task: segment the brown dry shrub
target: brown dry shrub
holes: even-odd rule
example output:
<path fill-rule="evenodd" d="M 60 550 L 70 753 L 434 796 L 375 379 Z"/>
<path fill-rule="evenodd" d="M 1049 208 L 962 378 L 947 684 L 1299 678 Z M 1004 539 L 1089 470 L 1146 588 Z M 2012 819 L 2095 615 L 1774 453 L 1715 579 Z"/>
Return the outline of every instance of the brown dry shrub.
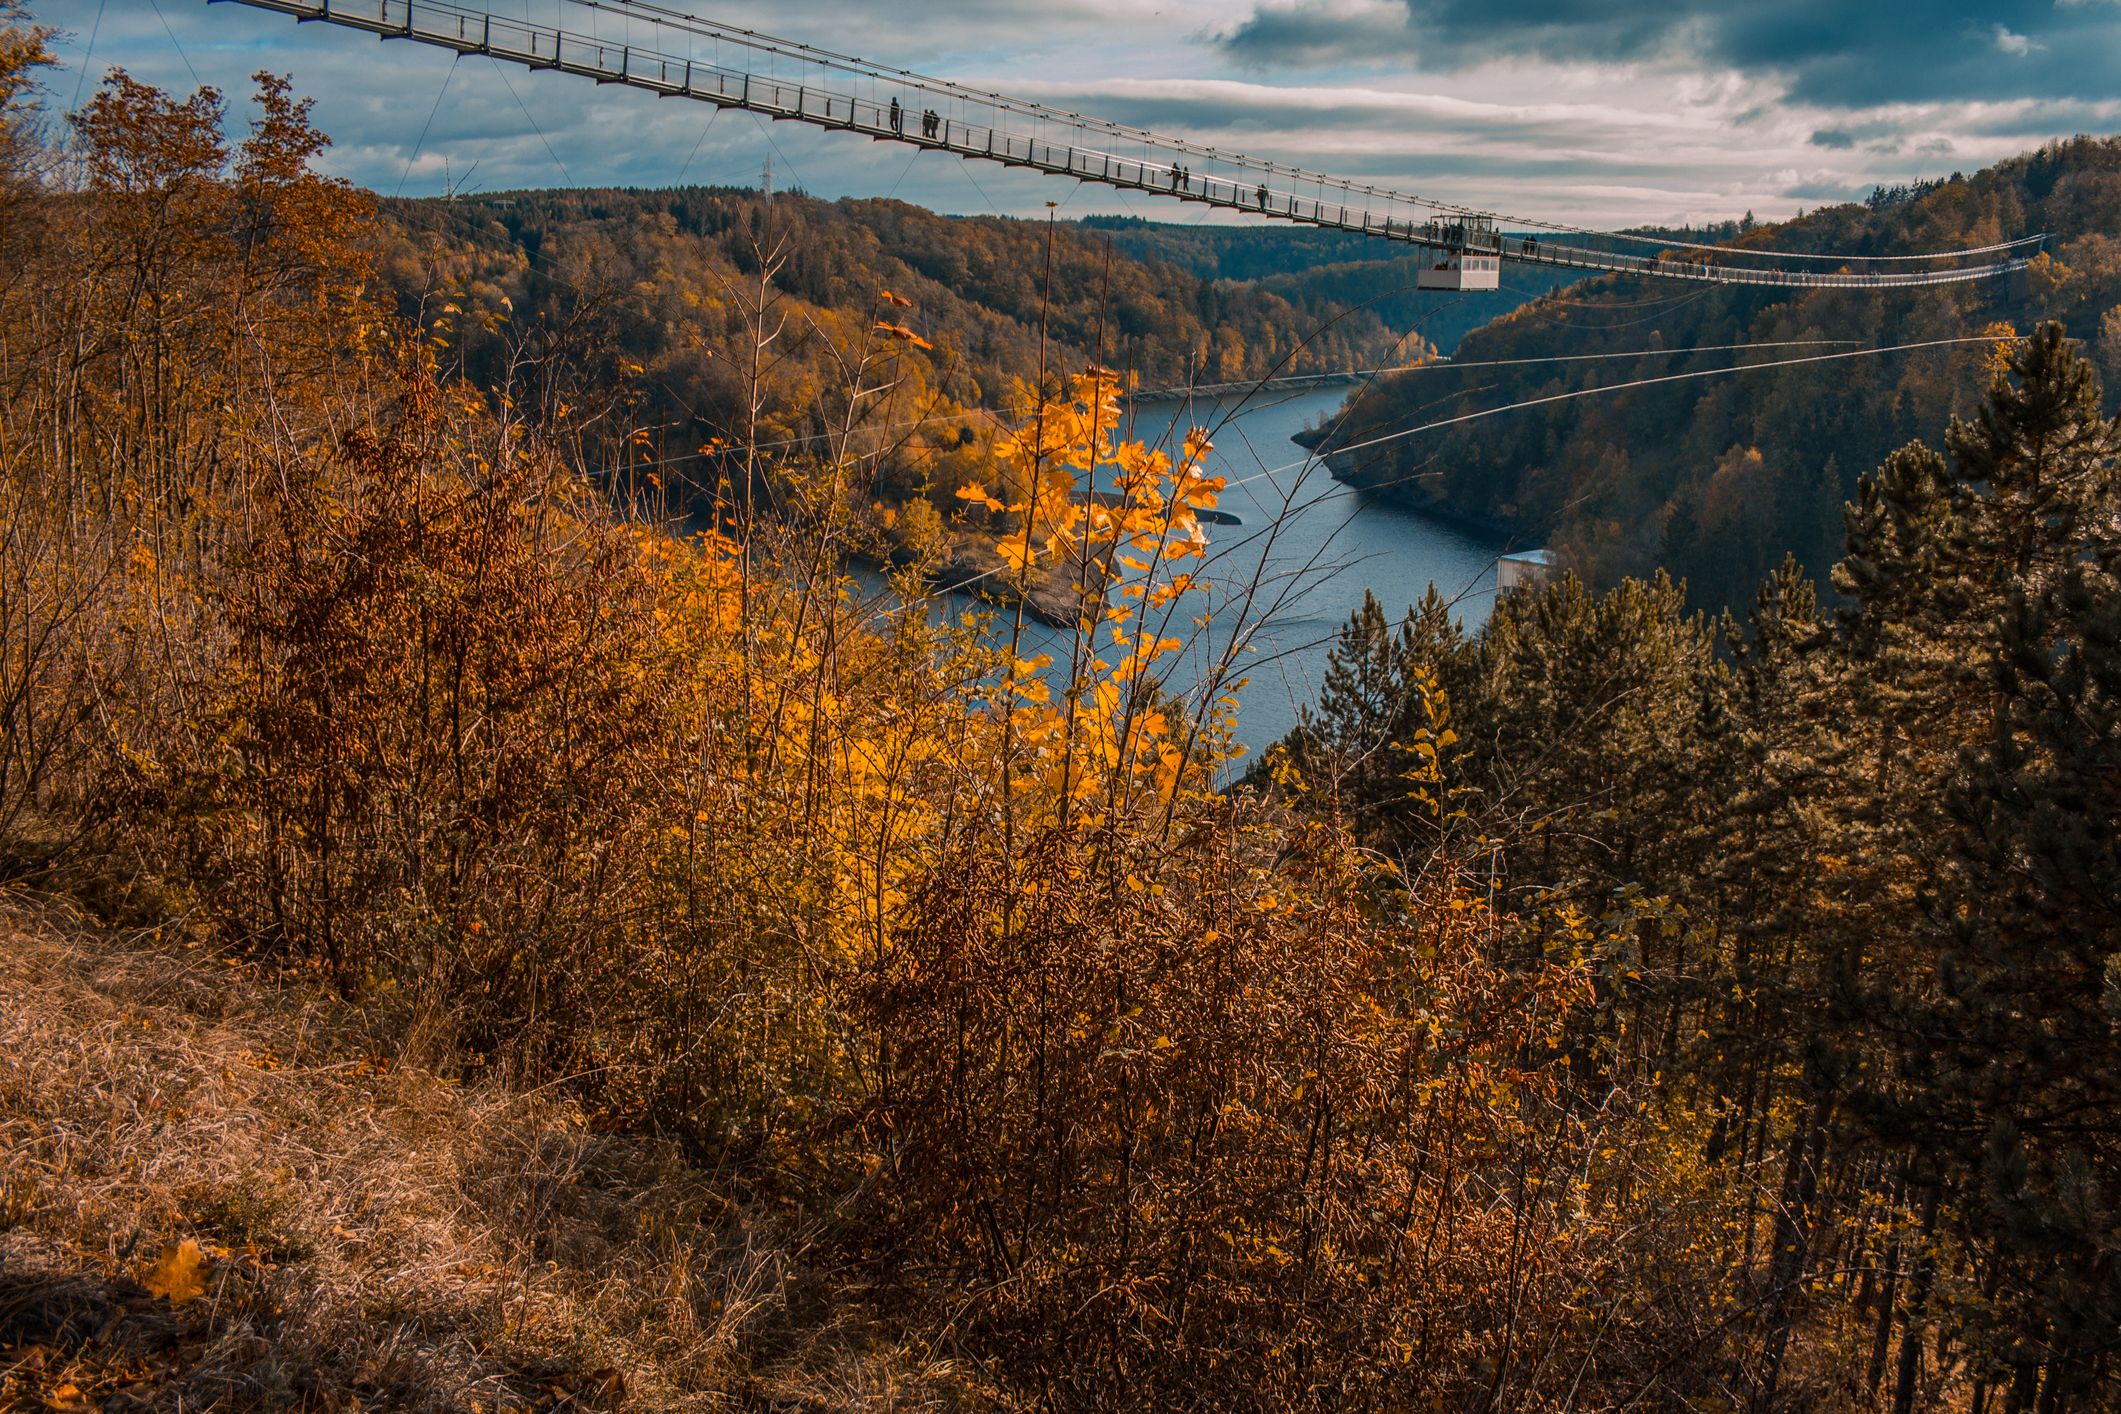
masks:
<path fill-rule="evenodd" d="M 1713 1327 L 1706 1254 L 1682 1255 L 1678 1238 L 1703 1231 L 1712 1207 L 1658 1163 L 1677 1152 L 1624 1093 L 1587 1105 L 1563 1043 L 1567 1019 L 1590 999 L 1587 930 L 1574 921 L 1502 918 L 1446 869 L 1412 892 L 1395 887 L 1330 827 L 1251 823 L 1233 810 L 1201 820 L 1176 844 L 1049 835 L 1011 860 L 972 844 L 918 895 L 892 961 L 863 994 L 875 1031 L 877 1079 L 864 1124 L 885 1224 L 878 1239 L 1024 1387 L 1067 1408 L 1579 1407 L 1652 1386 L 1656 1368 Z M 1508 932 L 1546 962 L 1512 972 L 1490 962 Z M 1661 1279 L 1694 1298 L 1660 1302 L 1644 1278 L 1662 1261 Z M 1621 1220 L 1627 1203 L 1671 1223 L 1659 1233 Z"/>

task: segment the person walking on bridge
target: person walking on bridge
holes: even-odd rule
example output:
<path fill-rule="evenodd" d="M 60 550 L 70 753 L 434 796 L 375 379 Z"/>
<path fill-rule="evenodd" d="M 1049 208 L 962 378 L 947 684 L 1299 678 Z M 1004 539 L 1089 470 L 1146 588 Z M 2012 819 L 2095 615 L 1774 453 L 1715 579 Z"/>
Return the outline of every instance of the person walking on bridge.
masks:
<path fill-rule="evenodd" d="M 896 134 L 903 135 L 903 111 L 898 99 L 893 97 L 889 106 L 889 124 L 892 131 Z"/>

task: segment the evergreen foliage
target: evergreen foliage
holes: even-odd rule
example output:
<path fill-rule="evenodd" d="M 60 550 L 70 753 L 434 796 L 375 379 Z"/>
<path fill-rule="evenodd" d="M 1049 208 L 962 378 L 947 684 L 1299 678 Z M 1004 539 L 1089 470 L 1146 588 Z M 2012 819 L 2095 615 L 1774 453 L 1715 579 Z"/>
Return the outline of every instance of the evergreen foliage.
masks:
<path fill-rule="evenodd" d="M 1309 769 L 1308 799 L 1325 800 L 1391 748 L 1394 717 L 1444 679 L 1460 739 L 1452 765 L 1482 837 L 1497 841 L 1498 885 L 1597 916 L 1611 968 L 1577 1038 L 1587 1057 L 1628 1056 L 1670 1078 L 1669 1097 L 1713 1118 L 1703 1159 L 1761 1186 L 1744 1198 L 1729 1252 L 1749 1290 L 1741 1382 L 1754 1408 L 1812 1408 L 1826 1402 L 2017 1411 L 2109 1409 L 2121 1390 L 2112 1344 L 2121 1308 L 2121 581 L 2121 423 L 2103 415 L 2095 367 L 2054 322 L 2013 343 L 1974 415 L 1951 422 L 1945 455 L 1911 442 L 1859 480 L 1833 582 L 1845 600 L 1829 617 L 1793 558 L 1764 578 L 1744 624 L 1726 615 L 1718 644 L 1670 580 L 1626 581 L 1599 597 L 1572 578 L 1508 594 L 1477 639 L 1445 648 L 1423 691 L 1396 705 L 1382 608 L 1370 604 L 1342 636 L 1327 702 L 1284 751 Z M 1366 839 L 1393 848 L 1409 809 L 1388 799 L 1352 816 Z M 1355 737 L 1367 754 L 1320 750 Z"/>

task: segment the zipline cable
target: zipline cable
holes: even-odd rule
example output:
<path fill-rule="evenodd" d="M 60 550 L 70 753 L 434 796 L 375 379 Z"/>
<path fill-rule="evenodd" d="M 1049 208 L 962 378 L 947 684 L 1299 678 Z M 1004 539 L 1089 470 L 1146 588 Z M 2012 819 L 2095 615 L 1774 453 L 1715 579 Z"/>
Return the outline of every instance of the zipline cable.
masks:
<path fill-rule="evenodd" d="M 1526 408 L 1655 385 L 1747 372 L 1941 347 L 2000 342 L 1995 335 L 1975 335 L 1858 349 L 1714 369 L 1689 371 L 1626 381 L 1622 383 L 1547 395 L 1402 429 L 1341 447 L 1329 448 L 1325 456 L 1349 454 L 1430 431 L 1474 421 Z M 1311 463 L 1317 458 L 1306 458 L 1227 484 L 1226 489 L 1247 484 Z M 1357 485 L 1358 490 L 1374 490 L 1399 483 L 1395 480 Z"/>
<path fill-rule="evenodd" d="M 1363 450 L 1430 431 L 1482 419 L 1525 408 L 1647 386 L 1777 368 L 1952 346 L 1999 342 L 1992 334 L 1913 342 L 1666 375 L 1540 397 L 1426 423 L 1361 441 L 1225 483 L 1225 492 L 1290 471 L 1317 466 L 1329 457 Z M 1005 564 L 952 583 L 949 592 L 958 592 L 1008 570 Z M 1423 472 L 1378 482 L 1353 484 L 1351 489 L 1361 492 L 1376 491 L 1430 474 Z M 1283 515 L 1299 515 L 1321 503 L 1331 491 L 1302 504 L 1289 507 Z"/>

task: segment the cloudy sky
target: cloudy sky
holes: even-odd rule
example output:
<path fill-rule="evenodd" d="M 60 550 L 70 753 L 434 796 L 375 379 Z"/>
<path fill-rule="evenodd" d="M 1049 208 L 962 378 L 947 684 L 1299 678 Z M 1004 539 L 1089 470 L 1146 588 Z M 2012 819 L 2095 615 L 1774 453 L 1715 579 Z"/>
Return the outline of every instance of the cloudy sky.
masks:
<path fill-rule="evenodd" d="M 2121 0 L 1161 0 L 662 0 L 721 21 L 1403 190 L 1520 215 L 1595 225 L 1785 215 L 1889 183 L 1974 169 L 2058 135 L 2121 132 Z M 240 94 L 260 67 L 291 74 L 336 142 L 330 167 L 386 194 L 573 184 L 755 183 L 770 156 L 778 180 L 824 196 L 893 194 L 945 212 L 1029 214 L 1058 199 L 1069 216 L 1104 211 L 1192 221 L 1201 210 L 869 142 L 546 73 L 534 73 L 228 4 L 196 0 L 31 0 L 38 17 L 65 30 L 48 97 L 60 111 L 87 95 L 109 65 L 174 88 L 206 82 Z M 564 0 L 491 0 L 491 8 L 551 21 Z"/>

